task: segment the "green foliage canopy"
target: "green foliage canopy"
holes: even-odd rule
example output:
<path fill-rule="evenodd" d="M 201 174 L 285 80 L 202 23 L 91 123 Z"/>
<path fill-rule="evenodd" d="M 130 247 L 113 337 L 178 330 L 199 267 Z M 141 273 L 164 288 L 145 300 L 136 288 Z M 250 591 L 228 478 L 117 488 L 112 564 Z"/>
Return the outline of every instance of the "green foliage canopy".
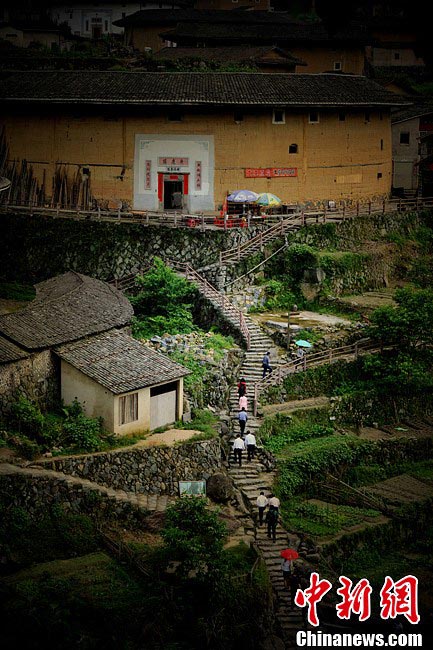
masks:
<path fill-rule="evenodd" d="M 172 559 L 181 562 L 180 572 L 183 576 L 187 576 L 191 571 L 195 572 L 198 579 L 207 579 L 214 575 L 221 567 L 224 540 L 226 536 L 226 527 L 218 518 L 217 514 L 207 509 L 207 498 L 184 496 L 166 510 L 166 525 L 162 533 L 165 545 L 169 551 Z"/>
<path fill-rule="evenodd" d="M 180 277 L 159 258 L 155 258 L 152 267 L 143 275 L 137 277 L 136 282 L 140 292 L 135 296 L 131 296 L 130 300 L 135 310 L 136 318 L 133 323 L 133 334 L 138 337 L 148 337 L 154 335 L 162 335 L 166 333 L 186 333 L 194 330 L 191 308 L 195 293 L 195 289 L 193 285 Z"/>
<path fill-rule="evenodd" d="M 379 308 L 374 311 L 371 318 L 372 324 L 369 331 L 370 336 L 381 341 L 386 345 L 395 345 L 400 349 L 431 345 L 433 341 L 433 292 L 432 288 L 415 290 L 406 288 L 396 290 L 394 297 L 397 303 L 397 307 L 388 306 Z"/>

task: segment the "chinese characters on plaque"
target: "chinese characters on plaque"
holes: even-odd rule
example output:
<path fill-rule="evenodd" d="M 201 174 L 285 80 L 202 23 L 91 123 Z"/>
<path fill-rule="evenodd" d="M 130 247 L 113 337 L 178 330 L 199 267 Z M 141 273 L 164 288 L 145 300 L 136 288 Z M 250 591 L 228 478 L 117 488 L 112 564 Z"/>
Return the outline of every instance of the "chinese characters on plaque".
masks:
<path fill-rule="evenodd" d="M 145 163 L 145 187 L 146 191 L 151 189 L 151 160 L 146 160 Z"/>
<path fill-rule="evenodd" d="M 201 161 L 196 161 L 195 166 L 195 189 L 197 190 L 201 190 L 202 186 L 202 165 Z"/>
<path fill-rule="evenodd" d="M 185 157 L 159 157 L 158 160 L 158 165 L 161 166 L 188 166 L 189 164 L 189 158 Z"/>
<path fill-rule="evenodd" d="M 288 177 L 297 177 L 297 168 L 245 168 L 245 178 L 265 178 Z"/>

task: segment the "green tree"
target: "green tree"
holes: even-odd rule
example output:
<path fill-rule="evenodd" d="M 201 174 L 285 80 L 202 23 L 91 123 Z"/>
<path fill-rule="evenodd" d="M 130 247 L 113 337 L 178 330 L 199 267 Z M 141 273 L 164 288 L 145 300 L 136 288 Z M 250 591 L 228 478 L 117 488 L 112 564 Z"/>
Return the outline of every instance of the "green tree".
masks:
<path fill-rule="evenodd" d="M 217 514 L 207 508 L 207 498 L 197 497 L 184 496 L 166 510 L 166 523 L 162 535 L 167 550 L 170 554 L 171 559 L 181 563 L 179 570 L 181 575 L 185 577 L 193 573 L 197 579 L 207 580 L 213 578 L 221 571 L 223 560 L 223 545 L 227 532 L 224 523 L 219 520 Z"/>
<path fill-rule="evenodd" d="M 433 343 L 433 292 L 432 288 L 416 290 L 406 288 L 396 290 L 395 295 L 396 307 L 387 306 L 376 309 L 373 313 L 371 319 L 372 325 L 369 330 L 369 335 L 387 345 L 394 345 L 401 349 L 419 347 L 424 347 Z"/>
<path fill-rule="evenodd" d="M 194 329 L 191 310 L 191 306 L 195 293 L 195 287 L 184 279 L 180 277 L 159 258 L 155 258 L 153 265 L 143 276 L 137 277 L 136 282 L 140 293 L 130 298 L 135 311 L 136 317 L 134 324 L 134 334 L 139 337 L 144 337 L 154 334 L 189 332 Z"/>

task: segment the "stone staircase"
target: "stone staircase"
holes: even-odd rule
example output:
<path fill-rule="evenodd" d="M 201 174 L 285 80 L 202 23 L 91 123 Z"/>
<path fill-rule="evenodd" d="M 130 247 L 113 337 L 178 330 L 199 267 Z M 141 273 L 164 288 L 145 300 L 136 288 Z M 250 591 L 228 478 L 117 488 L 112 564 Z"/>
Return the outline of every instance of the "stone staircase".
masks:
<path fill-rule="evenodd" d="M 83 493 L 92 493 L 113 502 L 113 505 L 123 505 L 128 504 L 134 508 L 144 513 L 148 511 L 159 512 L 164 512 L 168 505 L 174 501 L 175 497 L 167 495 L 145 494 L 141 494 L 112 489 L 89 480 L 73 476 L 67 475 L 63 473 L 32 466 L 23 467 L 4 463 L 0 465 L 0 477 L 11 476 L 21 476 L 24 480 L 27 479 L 43 480 L 57 484 L 67 489 L 77 490 Z"/>
<path fill-rule="evenodd" d="M 275 603 L 276 619 L 280 628 L 286 648 L 296 647 L 296 633 L 303 628 L 303 620 L 301 610 L 297 607 L 290 609 L 290 595 L 284 585 L 281 568 L 281 560 L 280 551 L 288 547 L 298 549 L 300 542 L 300 538 L 289 533 L 279 524 L 276 533 L 276 543 L 268 538 L 266 523 L 262 527 L 258 526 L 256 499 L 262 489 L 268 497 L 275 477 L 275 472 L 267 472 L 258 458 L 249 462 L 243 459 L 242 466 L 232 464 L 228 472 L 233 481 L 236 488 L 242 494 L 245 504 L 249 510 L 255 522 L 255 539 L 257 547 L 266 565 L 272 586 L 276 602 Z M 296 563 L 302 563 L 301 558 Z"/>
<path fill-rule="evenodd" d="M 262 358 L 267 351 L 271 351 L 271 365 L 274 370 L 278 365 L 278 350 L 272 340 L 248 316 L 245 316 L 245 321 L 250 333 L 250 345 L 249 350 L 245 352 L 244 360 L 240 372 L 239 378 L 244 376 L 247 386 L 248 409 L 247 407 L 248 418 L 246 430 L 250 429 L 252 433 L 256 433 L 260 425 L 259 419 L 253 415 L 254 384 L 262 378 Z M 229 401 L 230 414 L 233 431 L 237 433 L 239 429 L 237 417 L 239 412 L 239 407 L 237 390 L 237 386 L 234 386 Z"/>

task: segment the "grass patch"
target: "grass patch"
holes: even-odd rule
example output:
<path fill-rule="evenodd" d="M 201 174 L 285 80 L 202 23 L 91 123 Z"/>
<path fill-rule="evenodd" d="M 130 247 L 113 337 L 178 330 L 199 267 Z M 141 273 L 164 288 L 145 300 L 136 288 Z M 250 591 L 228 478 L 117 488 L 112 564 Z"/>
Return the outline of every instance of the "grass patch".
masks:
<path fill-rule="evenodd" d="M 188 440 L 182 441 L 175 444 L 189 444 L 216 437 L 218 431 L 219 421 L 218 417 L 209 410 L 207 409 L 197 409 L 192 411 L 192 418 L 191 422 L 185 422 L 179 421 L 175 423 L 175 428 L 184 429 L 193 429 L 201 432 L 201 435 L 196 435 Z"/>
<path fill-rule="evenodd" d="M 339 533 L 344 529 L 362 523 L 367 518 L 373 518 L 378 517 L 382 514 L 377 510 L 365 508 L 360 508 L 344 505 L 339 505 L 329 504 L 329 507 L 319 504 L 293 499 L 289 504 L 285 503 L 282 508 L 282 514 L 285 524 L 289 529 L 316 537 L 328 536 Z"/>
<path fill-rule="evenodd" d="M 86 515 L 67 513 L 59 506 L 54 506 L 47 510 L 46 514 L 36 519 L 32 519 L 22 507 L 11 507 L 5 499 L 0 505 L 0 545 L 4 550 L 5 556 L 14 563 L 21 566 L 47 560 L 61 559 L 94 551 L 98 548 L 97 535 L 92 520 Z"/>
<path fill-rule="evenodd" d="M 395 462 L 384 465 L 373 464 L 369 465 L 361 464 L 355 467 L 349 468 L 342 479 L 354 487 L 360 487 L 373 484 L 400 474 L 408 474 L 414 477 L 423 480 L 433 481 L 433 458 L 428 460 L 418 461 Z"/>
<path fill-rule="evenodd" d="M 283 452 L 288 451 L 295 445 L 300 442 L 328 436 L 334 434 L 334 427 L 330 424 L 327 413 L 316 409 L 314 415 L 294 416 L 277 413 L 276 415 L 266 418 L 259 431 L 260 438 L 265 448 L 278 456 Z"/>

